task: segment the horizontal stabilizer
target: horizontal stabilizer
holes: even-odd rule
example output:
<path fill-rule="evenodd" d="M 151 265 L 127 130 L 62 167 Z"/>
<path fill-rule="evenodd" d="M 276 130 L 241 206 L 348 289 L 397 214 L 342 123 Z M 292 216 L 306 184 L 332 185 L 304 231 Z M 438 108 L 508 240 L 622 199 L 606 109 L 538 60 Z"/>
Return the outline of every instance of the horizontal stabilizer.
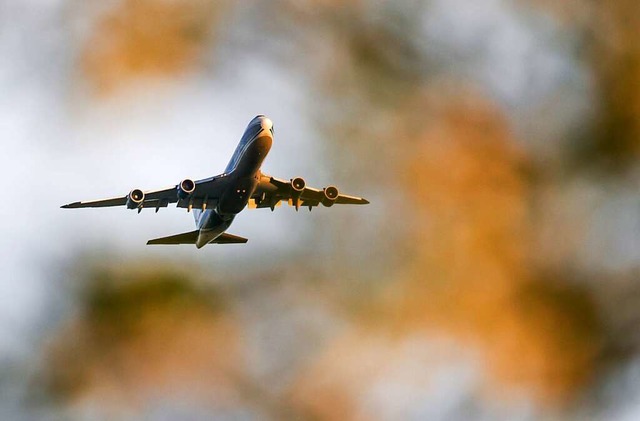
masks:
<path fill-rule="evenodd" d="M 189 232 L 175 235 L 151 240 L 147 241 L 147 245 L 167 245 L 190 244 L 196 244 L 199 234 L 199 230 Z M 230 234 L 226 233 L 223 233 L 208 244 L 233 244 L 246 243 L 248 239 Z"/>
<path fill-rule="evenodd" d="M 226 233 L 223 233 L 218 237 L 214 240 L 209 243 L 210 244 L 214 243 L 221 244 L 240 244 L 247 243 L 248 239 L 246 238 L 241 237 Z"/>
<path fill-rule="evenodd" d="M 195 244 L 197 240 L 199 234 L 199 230 L 189 232 L 175 235 L 171 236 L 154 239 L 148 241 L 146 245 L 166 245 L 189 244 Z"/>

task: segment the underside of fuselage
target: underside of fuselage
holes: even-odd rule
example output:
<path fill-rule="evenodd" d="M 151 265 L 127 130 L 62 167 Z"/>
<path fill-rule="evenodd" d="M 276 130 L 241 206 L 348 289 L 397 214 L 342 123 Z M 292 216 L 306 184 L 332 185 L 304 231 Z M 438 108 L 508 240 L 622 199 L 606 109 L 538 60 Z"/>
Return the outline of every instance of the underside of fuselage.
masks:
<path fill-rule="evenodd" d="M 225 181 L 227 185 L 219 200 L 215 209 L 207 209 L 196 219 L 196 224 L 199 229 L 199 234 L 196 245 L 199 249 L 215 239 L 228 229 L 236 215 L 244 209 L 258 185 L 260 177 L 260 168 L 263 162 L 271 148 L 273 140 L 273 126 L 270 120 L 263 116 L 258 116 L 249 123 L 235 152 L 225 171 Z"/>

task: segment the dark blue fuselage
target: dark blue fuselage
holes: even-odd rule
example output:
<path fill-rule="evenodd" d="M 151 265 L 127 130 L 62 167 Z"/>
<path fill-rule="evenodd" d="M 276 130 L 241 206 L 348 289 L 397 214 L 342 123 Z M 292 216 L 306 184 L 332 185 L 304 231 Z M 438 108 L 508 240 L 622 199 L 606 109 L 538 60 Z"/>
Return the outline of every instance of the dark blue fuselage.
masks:
<path fill-rule="evenodd" d="M 199 248 L 207 244 L 228 229 L 236 215 L 244 209 L 259 183 L 261 165 L 271 148 L 273 140 L 273 126 L 271 120 L 260 114 L 250 122 L 245 131 L 223 175 L 227 186 L 221 195 L 215 209 L 208 209 L 204 211 L 193 210 L 196 217 L 196 224 L 200 231 L 196 245 Z"/>

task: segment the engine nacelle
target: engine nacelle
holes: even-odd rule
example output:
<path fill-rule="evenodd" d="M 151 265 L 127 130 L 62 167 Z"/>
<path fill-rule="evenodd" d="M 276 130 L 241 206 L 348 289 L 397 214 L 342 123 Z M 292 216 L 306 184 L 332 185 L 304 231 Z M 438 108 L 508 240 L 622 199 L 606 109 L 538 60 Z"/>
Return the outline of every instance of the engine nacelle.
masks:
<path fill-rule="evenodd" d="M 178 192 L 177 194 L 179 199 L 185 199 L 187 198 L 195 191 L 196 185 L 194 181 L 190 179 L 186 179 L 182 181 L 181 181 L 179 185 L 178 186 Z"/>
<path fill-rule="evenodd" d="M 306 183 L 304 179 L 300 177 L 295 178 L 291 180 L 291 185 L 292 193 L 295 194 L 297 193 L 298 195 L 301 194 L 306 186 Z"/>
<path fill-rule="evenodd" d="M 144 200 L 145 195 L 143 191 L 139 189 L 134 189 L 128 194 L 127 198 L 126 205 L 128 209 L 133 209 L 140 208 Z"/>
<path fill-rule="evenodd" d="M 339 195 L 339 191 L 337 187 L 333 186 L 328 186 L 330 187 L 327 187 L 323 190 L 324 196 L 322 203 L 325 207 L 329 207 L 333 206 Z"/>
<path fill-rule="evenodd" d="M 290 183 L 291 189 L 291 198 L 293 206 L 298 210 L 300 206 L 300 197 L 305 189 L 306 183 L 304 179 L 300 177 L 297 177 L 293 179 L 292 178 Z"/>

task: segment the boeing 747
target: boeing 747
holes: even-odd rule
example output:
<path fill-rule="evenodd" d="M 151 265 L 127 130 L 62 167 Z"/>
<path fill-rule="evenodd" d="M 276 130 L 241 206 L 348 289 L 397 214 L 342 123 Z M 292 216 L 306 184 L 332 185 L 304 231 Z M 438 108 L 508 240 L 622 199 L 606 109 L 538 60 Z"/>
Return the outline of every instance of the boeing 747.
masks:
<path fill-rule="evenodd" d="M 304 179 L 300 177 L 293 178 L 288 181 L 269 176 L 261 172 L 261 166 L 272 146 L 274 134 L 273 122 L 268 118 L 260 114 L 249 123 L 224 173 L 213 177 L 196 181 L 185 179 L 175 186 L 159 190 L 145 191 L 135 188 L 127 195 L 103 200 L 76 202 L 62 206 L 62 208 L 91 208 L 121 206 L 140 212 L 146 207 L 157 210 L 174 203 L 180 208 L 186 208 L 188 212 L 193 211 L 197 229 L 194 231 L 151 240 L 146 243 L 151 245 L 166 244 L 195 244 L 198 249 L 208 244 L 222 244 L 247 243 L 248 239 L 226 233 L 233 220 L 245 207 L 256 208 L 270 208 L 272 211 L 284 201 L 297 209 L 304 207 L 311 209 L 321 204 L 327 208 L 337 204 L 350 204 L 361 205 L 369 203 L 366 199 L 342 194 L 334 185 L 320 189 L 308 187 Z"/>

